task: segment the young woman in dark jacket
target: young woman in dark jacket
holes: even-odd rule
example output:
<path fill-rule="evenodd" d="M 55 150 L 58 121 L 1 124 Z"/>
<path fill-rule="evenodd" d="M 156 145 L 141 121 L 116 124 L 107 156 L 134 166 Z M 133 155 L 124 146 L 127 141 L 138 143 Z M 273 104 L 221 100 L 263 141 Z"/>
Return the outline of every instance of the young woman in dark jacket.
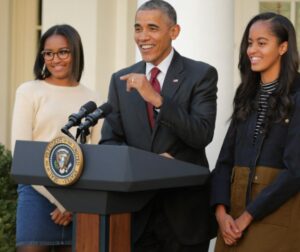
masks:
<path fill-rule="evenodd" d="M 289 252 L 300 251 L 300 118 L 300 76 L 298 72 L 299 58 L 296 41 L 295 29 L 288 19 L 275 13 L 263 13 L 252 18 L 247 26 L 242 39 L 240 50 L 239 68 L 241 77 L 241 83 L 238 88 L 234 100 L 234 110 L 230 126 L 224 141 L 212 178 L 212 188 L 211 203 L 214 208 L 219 226 L 219 231 L 215 251 L 269 252 Z"/>

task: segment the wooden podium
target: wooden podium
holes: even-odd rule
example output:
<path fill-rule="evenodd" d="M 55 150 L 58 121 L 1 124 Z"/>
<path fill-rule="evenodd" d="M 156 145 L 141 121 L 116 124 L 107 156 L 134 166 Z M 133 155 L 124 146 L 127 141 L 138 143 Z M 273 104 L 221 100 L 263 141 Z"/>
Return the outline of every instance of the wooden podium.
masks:
<path fill-rule="evenodd" d="M 28 184 L 43 185 L 63 204 L 66 209 L 75 213 L 73 235 L 73 251 L 80 252 L 131 252 L 131 224 L 130 213 L 138 211 L 143 208 L 155 194 L 157 190 L 161 189 L 201 185 L 205 183 L 209 175 L 209 169 L 197 165 L 163 157 L 159 155 L 134 148 L 126 146 L 98 145 L 80 145 L 84 156 L 84 170 L 80 178 L 75 184 L 68 186 L 59 186 L 50 181 L 44 170 L 43 158 L 47 142 L 17 141 L 15 148 L 12 166 L 12 175 L 15 181 L 20 184 Z"/>

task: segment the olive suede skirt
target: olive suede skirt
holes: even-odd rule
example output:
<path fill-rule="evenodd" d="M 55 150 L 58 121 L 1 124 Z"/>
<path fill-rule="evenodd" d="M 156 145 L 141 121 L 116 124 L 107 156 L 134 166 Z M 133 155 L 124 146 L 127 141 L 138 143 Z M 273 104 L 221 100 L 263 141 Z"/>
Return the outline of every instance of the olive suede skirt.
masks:
<path fill-rule="evenodd" d="M 238 241 L 236 245 L 231 246 L 227 246 L 224 242 L 222 237 L 219 232 L 216 243 L 215 252 L 293 252 L 300 251 L 300 193 L 297 194 L 291 198 L 275 211 L 260 220 L 253 221 L 250 225 L 244 232 L 242 238 Z M 232 176 L 231 193 L 231 209 L 230 213 L 233 218 L 237 218 L 242 214 L 246 207 L 246 197 L 249 174 L 250 170 L 246 167 L 234 167 Z M 281 170 L 276 168 L 259 166 L 255 169 L 255 175 L 252 184 L 251 198 L 253 199 L 267 186 L 274 181 Z"/>

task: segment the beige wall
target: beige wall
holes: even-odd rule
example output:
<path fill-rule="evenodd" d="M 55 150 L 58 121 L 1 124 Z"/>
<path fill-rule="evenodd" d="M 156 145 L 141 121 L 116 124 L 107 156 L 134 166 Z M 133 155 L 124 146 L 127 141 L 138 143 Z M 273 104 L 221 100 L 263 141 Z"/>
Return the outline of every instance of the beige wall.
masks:
<path fill-rule="evenodd" d="M 0 142 L 4 144 L 9 148 L 10 146 L 10 132 L 12 108 L 13 106 L 15 90 L 22 82 L 33 78 L 32 71 L 36 47 L 37 34 L 36 30 L 37 18 L 37 0 L 0 0 L 0 32 L 1 36 L 0 43 L 1 47 L 0 68 L 0 78 L 1 104 L 0 115 L 1 119 L 0 130 Z"/>
<path fill-rule="evenodd" d="M 0 46 L 1 50 L 0 65 L 0 91 L 1 95 L 0 102 L 0 143 L 7 143 L 8 139 L 7 140 L 8 130 L 8 122 L 7 118 L 9 111 L 8 112 L 9 96 L 9 86 L 10 80 L 9 76 L 10 70 L 10 54 L 9 56 L 10 48 L 10 13 L 11 11 L 10 0 L 0 0 Z"/>

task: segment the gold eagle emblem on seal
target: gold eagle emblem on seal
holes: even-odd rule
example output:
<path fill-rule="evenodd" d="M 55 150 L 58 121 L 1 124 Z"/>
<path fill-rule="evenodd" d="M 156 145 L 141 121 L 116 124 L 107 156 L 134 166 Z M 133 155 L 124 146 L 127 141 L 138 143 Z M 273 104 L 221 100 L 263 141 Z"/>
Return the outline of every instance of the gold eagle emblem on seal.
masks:
<path fill-rule="evenodd" d="M 49 179 L 53 182 L 58 185 L 65 186 L 70 185 L 76 182 L 80 177 L 82 173 L 83 169 L 83 156 L 82 151 L 80 147 L 76 141 L 67 136 L 62 135 L 55 138 L 49 142 L 45 150 L 44 155 L 44 168 L 47 175 Z"/>

